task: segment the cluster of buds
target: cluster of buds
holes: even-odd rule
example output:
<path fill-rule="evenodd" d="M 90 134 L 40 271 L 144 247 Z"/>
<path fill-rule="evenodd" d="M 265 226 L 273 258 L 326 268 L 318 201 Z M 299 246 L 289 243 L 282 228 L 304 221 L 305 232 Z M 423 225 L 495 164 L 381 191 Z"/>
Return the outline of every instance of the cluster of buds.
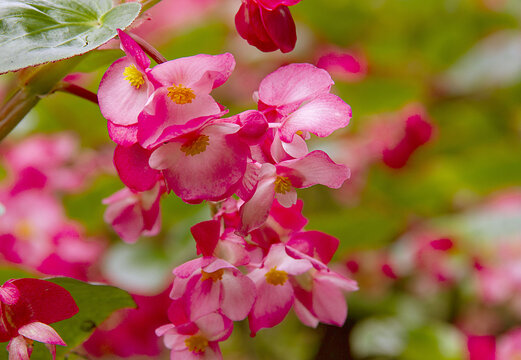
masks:
<path fill-rule="evenodd" d="M 325 152 L 317 150 L 309 152 L 306 142 L 312 135 L 324 137 L 347 125 L 351 117 L 351 107 L 330 91 L 333 81 L 326 71 L 309 64 L 293 64 L 282 67 L 264 78 L 254 96 L 259 108 L 225 118 L 227 110 L 210 95 L 211 90 L 225 83 L 236 65 L 232 54 L 200 55 L 163 62 L 152 68 L 146 54 L 130 36 L 119 31 L 122 48 L 126 55 L 112 64 L 103 77 L 98 94 L 101 112 L 108 121 L 109 136 L 117 145 L 114 155 L 114 164 L 126 188 L 104 201 L 109 205 L 104 217 L 125 241 L 134 242 L 142 235 L 153 235 L 159 232 L 159 205 L 162 194 L 173 192 L 187 203 L 215 202 L 213 219 L 195 225 L 192 230 L 200 257 L 174 269 L 175 279 L 170 297 L 173 301 L 168 314 L 171 323 L 156 330 L 173 353 L 187 358 L 220 357 L 218 342 L 225 340 L 232 332 L 233 322 L 248 318 L 252 337 L 259 329 L 272 327 L 281 322 L 292 307 L 305 325 L 315 326 L 320 322 L 342 326 L 347 314 L 344 293 L 357 289 L 356 283 L 330 270 L 327 266 L 338 246 L 338 240 L 324 233 L 303 230 L 307 221 L 301 214 L 303 203 L 297 199 L 296 188 L 305 188 L 318 184 L 338 189 L 349 176 L 349 169 L 333 162 Z"/>

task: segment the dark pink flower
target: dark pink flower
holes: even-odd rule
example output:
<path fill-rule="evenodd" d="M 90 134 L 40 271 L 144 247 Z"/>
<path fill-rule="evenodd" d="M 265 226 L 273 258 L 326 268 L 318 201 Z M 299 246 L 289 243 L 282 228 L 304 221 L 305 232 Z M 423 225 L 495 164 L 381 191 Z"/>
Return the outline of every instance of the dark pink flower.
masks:
<path fill-rule="evenodd" d="M 235 17 L 235 23 L 239 35 L 261 51 L 268 52 L 279 49 L 284 53 L 290 52 L 294 49 L 296 42 L 296 27 L 288 7 L 297 4 L 300 0 L 291 1 L 269 0 L 243 0 L 240 8 Z"/>

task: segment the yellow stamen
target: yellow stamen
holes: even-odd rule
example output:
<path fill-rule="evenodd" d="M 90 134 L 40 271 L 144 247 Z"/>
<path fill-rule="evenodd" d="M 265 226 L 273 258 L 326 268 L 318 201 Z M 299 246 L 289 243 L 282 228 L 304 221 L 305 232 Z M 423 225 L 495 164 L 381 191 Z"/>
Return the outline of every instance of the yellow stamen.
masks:
<path fill-rule="evenodd" d="M 281 176 L 277 176 L 276 180 L 275 181 L 275 191 L 276 193 L 285 194 L 291 190 L 291 182 L 289 178 Z"/>
<path fill-rule="evenodd" d="M 138 70 L 134 64 L 131 65 L 125 68 L 123 74 L 125 76 L 125 80 L 129 81 L 130 85 L 138 89 L 145 83 L 145 80 L 143 75 L 141 71 Z"/>
<path fill-rule="evenodd" d="M 266 280 L 269 284 L 274 285 L 282 285 L 286 282 L 288 278 L 288 274 L 285 271 L 277 270 L 276 267 L 273 267 L 265 274 Z"/>
<path fill-rule="evenodd" d="M 205 151 L 207 146 L 209 145 L 209 137 L 205 135 L 200 135 L 197 137 L 189 140 L 182 145 L 180 149 L 184 152 L 186 156 L 190 155 L 193 156 L 201 153 Z"/>
<path fill-rule="evenodd" d="M 33 234 L 34 233 L 34 229 L 31 223 L 27 220 L 21 220 L 15 225 L 14 232 L 15 236 L 20 239 L 26 239 L 30 238 Z"/>
<path fill-rule="evenodd" d="M 205 352 L 205 351 L 208 346 L 208 340 L 204 337 L 200 335 L 193 335 L 185 340 L 185 344 L 189 350 L 195 353 L 200 353 L 198 354 Z"/>
<path fill-rule="evenodd" d="M 219 281 L 217 280 L 222 280 L 222 278 L 224 271 L 223 269 L 219 269 L 219 270 L 209 273 L 203 270 L 201 270 L 202 275 L 201 280 L 202 281 L 204 281 L 210 279 L 214 282 Z"/>
<path fill-rule="evenodd" d="M 176 85 L 174 84 L 167 88 L 168 92 L 167 96 L 176 104 L 184 104 L 191 103 L 196 96 L 192 89 L 188 88 L 181 84 Z"/>

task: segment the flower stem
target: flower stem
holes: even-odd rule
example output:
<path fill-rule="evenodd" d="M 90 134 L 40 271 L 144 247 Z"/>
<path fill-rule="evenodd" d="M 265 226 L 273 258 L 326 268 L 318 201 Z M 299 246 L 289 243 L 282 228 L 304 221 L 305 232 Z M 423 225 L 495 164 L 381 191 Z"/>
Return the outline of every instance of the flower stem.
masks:
<path fill-rule="evenodd" d="M 162 0 L 142 0 L 142 6 L 141 13 L 145 12 L 146 11 L 150 8 L 152 7 L 161 1 Z"/>
<path fill-rule="evenodd" d="M 97 94 L 94 93 L 80 86 L 73 84 L 65 82 L 61 82 L 55 90 L 56 91 L 60 91 L 72 94 L 85 99 L 94 103 L 97 105 L 99 104 L 98 101 Z"/>
<path fill-rule="evenodd" d="M 128 35 L 132 37 L 132 39 L 138 43 L 145 53 L 151 57 L 157 64 L 160 64 L 166 62 L 167 60 L 162 54 L 149 43 L 145 40 L 137 35 L 127 32 Z"/>

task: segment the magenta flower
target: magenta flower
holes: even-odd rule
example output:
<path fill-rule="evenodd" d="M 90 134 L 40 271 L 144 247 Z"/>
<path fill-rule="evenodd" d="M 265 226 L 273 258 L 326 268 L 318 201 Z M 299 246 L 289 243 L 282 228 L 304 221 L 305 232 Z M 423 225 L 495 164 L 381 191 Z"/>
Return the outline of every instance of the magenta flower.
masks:
<path fill-rule="evenodd" d="M 162 178 L 160 171 L 153 169 L 149 166 L 149 161 L 152 151 L 143 148 L 138 144 L 134 144 L 128 147 L 119 145 L 116 148 L 114 152 L 114 164 L 122 182 L 133 191 L 141 192 L 152 189 Z"/>
<path fill-rule="evenodd" d="M 135 192 L 127 188 L 122 189 L 111 196 L 103 200 L 104 204 L 108 205 L 104 215 L 105 222 L 111 224 L 116 233 L 125 241 L 131 243 L 137 241 L 141 235 L 148 236 L 156 235 L 160 229 L 160 201 L 161 195 L 165 192 L 164 185 L 158 182 L 151 190 L 140 192 Z"/>
<path fill-rule="evenodd" d="M 149 73 L 150 60 L 141 48 L 129 35 L 118 29 L 118 33 L 121 43 L 121 48 L 125 52 L 126 56 L 114 62 L 105 73 L 101 81 L 98 91 L 98 96 L 100 111 L 106 119 L 116 127 L 126 127 L 136 125 L 139 115 L 154 90 Z"/>
<path fill-rule="evenodd" d="M 210 95 L 212 89 L 221 86 L 231 74 L 235 66 L 235 60 L 230 53 L 215 56 L 202 54 L 190 57 L 180 58 L 157 65 L 149 72 L 154 79 L 157 89 L 139 117 L 138 130 L 138 139 L 141 145 L 146 148 L 152 148 L 163 142 L 196 129 L 213 116 L 217 116 L 224 110 Z"/>
<path fill-rule="evenodd" d="M 67 345 L 54 329 L 48 325 L 71 317 L 78 312 L 78 308 L 72 296 L 63 288 L 50 282 L 36 279 L 17 279 L 8 281 L 0 289 L 1 310 L 0 315 L 0 342 L 10 341 L 7 347 L 9 354 L 9 359 L 16 360 L 29 360 L 32 350 L 32 341 L 38 341 L 46 344 L 54 359 L 56 352 L 56 345 Z"/>
<path fill-rule="evenodd" d="M 187 311 L 191 314 L 191 318 L 196 319 L 213 312 L 219 312 L 234 321 L 243 320 L 249 313 L 255 300 L 256 294 L 255 286 L 252 281 L 233 265 L 221 259 L 211 257 L 209 258 L 199 258 L 188 262 L 174 269 L 175 276 L 171 296 L 174 300 L 183 297 L 189 308 Z"/>
<path fill-rule="evenodd" d="M 166 347 L 172 350 L 171 359 L 202 360 L 214 360 L 222 359 L 222 355 L 218 343 L 227 339 L 231 334 L 233 327 L 233 322 L 219 313 L 212 313 L 191 321 L 188 315 L 184 311 L 184 306 L 178 301 L 174 301 L 171 305 L 169 311 L 169 319 L 174 324 L 169 324 L 159 327 L 156 331 L 157 336 L 164 336 L 164 342 Z"/>
<path fill-rule="evenodd" d="M 261 329 L 272 327 L 280 323 L 285 317 L 293 305 L 294 299 L 294 290 L 289 277 L 303 274 L 312 268 L 311 262 L 305 260 L 292 258 L 286 252 L 284 244 L 276 244 L 272 246 L 261 267 L 254 270 L 247 275 L 252 280 L 257 288 L 257 297 L 252 309 L 248 317 L 252 337 Z"/>
<path fill-rule="evenodd" d="M 242 4 L 235 17 L 235 23 L 239 35 L 261 51 L 268 52 L 279 49 L 284 53 L 290 52 L 294 49 L 296 42 L 296 27 L 288 7 L 297 4 L 301 0 L 242 0 Z"/>

